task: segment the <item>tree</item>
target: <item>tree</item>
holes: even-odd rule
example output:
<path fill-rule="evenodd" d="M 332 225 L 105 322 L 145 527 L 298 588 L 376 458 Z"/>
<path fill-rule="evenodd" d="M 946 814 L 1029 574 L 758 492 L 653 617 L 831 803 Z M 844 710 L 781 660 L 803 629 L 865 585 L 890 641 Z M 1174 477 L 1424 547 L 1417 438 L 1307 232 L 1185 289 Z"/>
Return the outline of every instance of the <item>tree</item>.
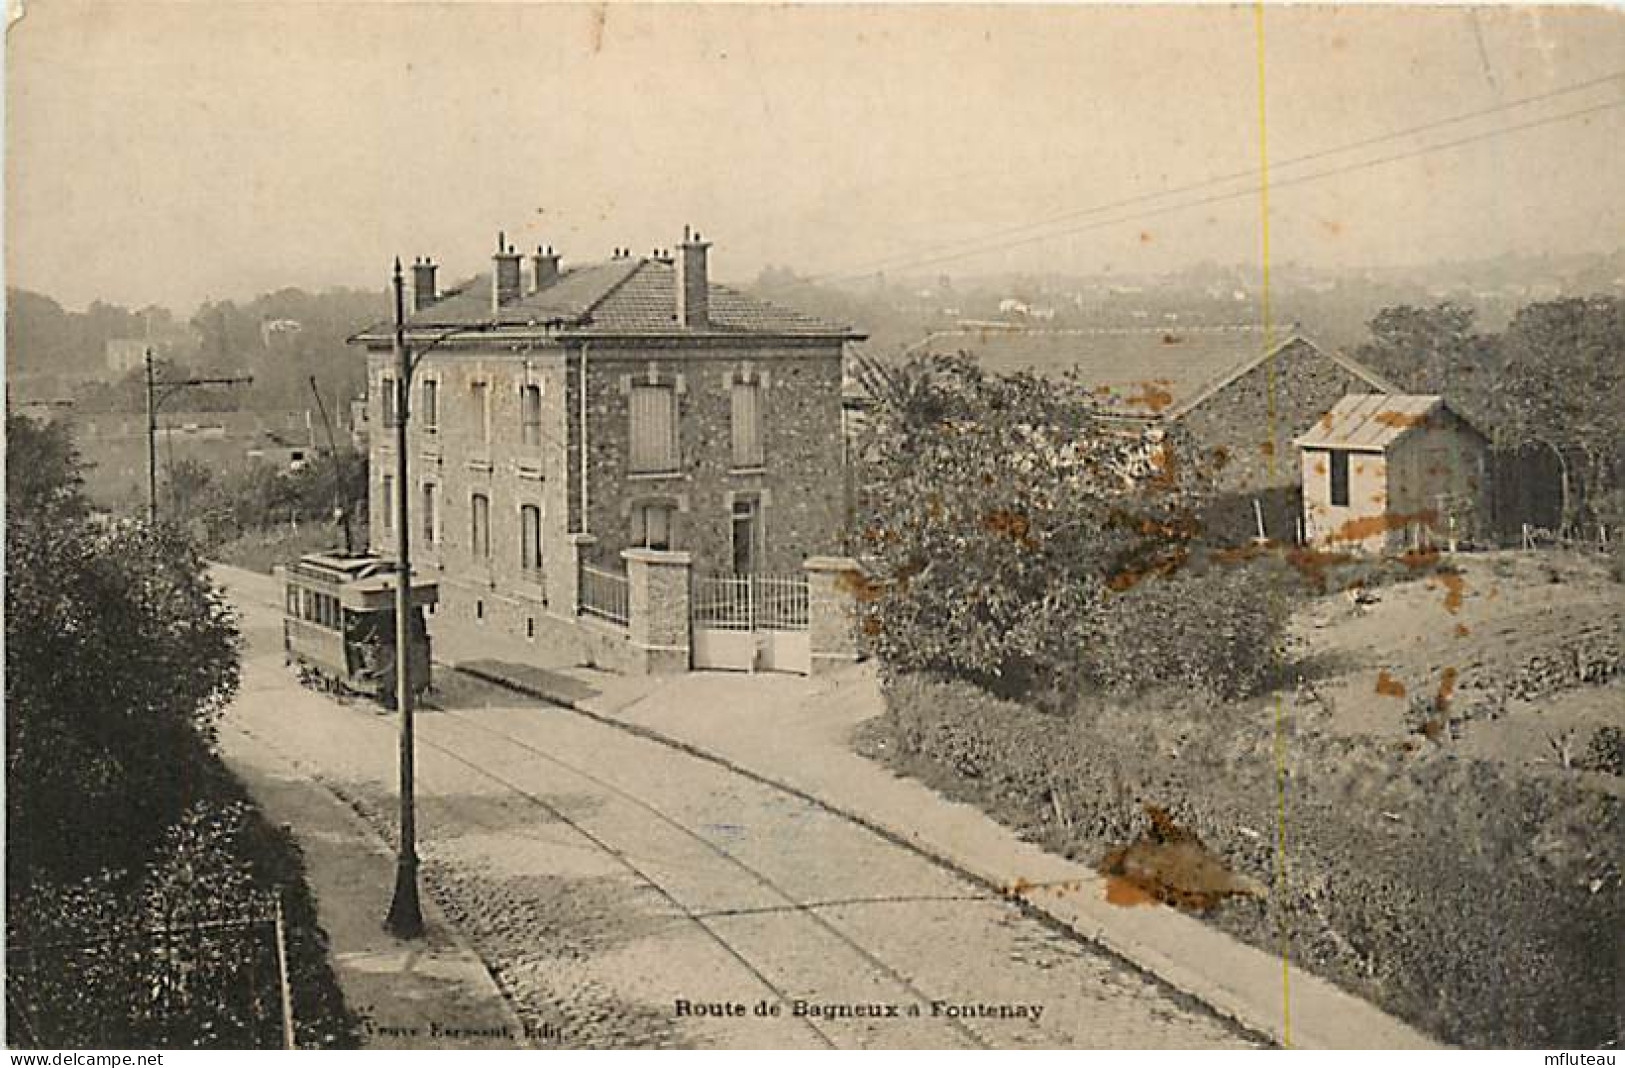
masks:
<path fill-rule="evenodd" d="M 8 880 L 15 886 L 137 864 L 185 808 L 195 785 L 185 770 L 199 747 L 212 743 L 214 719 L 237 688 L 240 639 L 232 610 L 208 579 L 194 546 L 176 529 L 128 522 L 108 525 L 93 519 L 75 487 L 76 463 L 60 432 L 15 416 L 7 420 L 6 665 Z"/>
<path fill-rule="evenodd" d="M 1198 528 L 1193 513 L 1204 480 L 1175 437 L 1119 430 L 1102 424 L 1077 382 L 985 374 L 965 356 L 923 358 L 881 376 L 886 384 L 863 440 L 862 539 L 877 579 L 867 590 L 866 626 L 887 669 L 957 675 L 1004 693 L 1020 693 L 1061 673 L 1075 676 L 1091 632 L 1113 596 L 1152 576 L 1171 574 L 1185 563 Z"/>
<path fill-rule="evenodd" d="M 1582 504 L 1573 491 L 1578 479 L 1586 506 L 1594 509 L 1615 485 L 1625 445 L 1625 302 L 1617 298 L 1595 297 L 1566 299 L 1529 305 L 1519 311 L 1502 337 L 1507 361 L 1499 385 L 1514 434 L 1549 448 L 1560 464 L 1563 525 L 1571 528 L 1580 518 Z"/>
<path fill-rule="evenodd" d="M 1452 302 L 1444 302 L 1429 308 L 1401 305 L 1383 309 L 1368 324 L 1370 339 L 1357 348 L 1354 357 L 1410 392 L 1442 395 L 1462 414 L 1488 432 L 1499 422 L 1495 381 L 1500 355 L 1495 338 L 1479 334 L 1474 327 L 1475 310 Z"/>

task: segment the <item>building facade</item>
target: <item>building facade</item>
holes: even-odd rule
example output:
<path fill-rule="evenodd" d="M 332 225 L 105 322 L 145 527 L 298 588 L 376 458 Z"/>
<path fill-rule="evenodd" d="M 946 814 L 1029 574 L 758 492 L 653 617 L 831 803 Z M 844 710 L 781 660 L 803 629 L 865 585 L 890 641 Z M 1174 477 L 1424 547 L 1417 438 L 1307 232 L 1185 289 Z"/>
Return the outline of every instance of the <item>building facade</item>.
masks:
<path fill-rule="evenodd" d="M 808 559 L 839 551 L 847 516 L 841 433 L 841 358 L 851 330 L 758 301 L 708 280 L 708 245 L 693 234 L 671 254 L 636 257 L 620 251 L 609 261 L 565 269 L 548 248 L 525 258 L 500 241 L 491 272 L 442 293 L 428 260 L 413 264 L 405 337 L 418 362 L 412 375 L 408 427 L 413 560 L 440 573 L 442 605 L 437 614 L 529 641 L 566 636 L 590 646 L 580 615 L 582 569 L 625 575 L 628 550 L 683 556 L 696 575 L 796 573 Z M 376 552 L 394 552 L 396 362 L 387 323 L 355 337 L 369 352 L 370 531 Z"/>

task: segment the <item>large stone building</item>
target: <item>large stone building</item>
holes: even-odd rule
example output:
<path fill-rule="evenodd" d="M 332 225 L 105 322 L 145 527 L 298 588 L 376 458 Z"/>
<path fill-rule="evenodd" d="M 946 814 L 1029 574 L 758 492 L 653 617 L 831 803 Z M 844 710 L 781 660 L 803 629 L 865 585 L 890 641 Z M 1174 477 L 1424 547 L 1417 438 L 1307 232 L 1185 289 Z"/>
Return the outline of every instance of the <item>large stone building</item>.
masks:
<path fill-rule="evenodd" d="M 408 430 L 415 561 L 440 571 L 443 615 L 532 641 L 547 637 L 581 642 L 583 657 L 622 666 L 622 657 L 583 626 L 582 614 L 602 614 L 581 583 L 676 561 L 695 575 L 801 574 L 806 561 L 840 550 L 847 509 L 841 433 L 841 355 L 853 331 L 754 299 L 708 280 L 708 244 L 687 234 L 673 255 L 637 257 L 621 250 L 608 261 L 566 268 L 549 248 L 525 257 L 499 240 L 491 272 L 444 292 L 437 288 L 435 263 L 413 263 L 406 326 L 408 348 L 421 355 L 413 375 Z M 369 350 L 371 534 L 376 551 L 393 552 L 395 366 L 390 324 L 381 324 L 352 339 Z M 681 634 L 659 641 L 643 633 L 645 651 L 663 645 L 676 661 Z"/>

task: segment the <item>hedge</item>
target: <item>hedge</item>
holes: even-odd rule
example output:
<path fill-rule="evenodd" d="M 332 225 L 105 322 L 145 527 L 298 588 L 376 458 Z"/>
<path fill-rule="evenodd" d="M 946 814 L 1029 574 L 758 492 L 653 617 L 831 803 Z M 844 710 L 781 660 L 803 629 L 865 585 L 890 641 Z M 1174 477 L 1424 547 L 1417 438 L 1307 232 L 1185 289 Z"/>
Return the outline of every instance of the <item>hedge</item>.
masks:
<path fill-rule="evenodd" d="M 1285 887 L 1260 898 L 1233 899 L 1209 916 L 1211 921 L 1253 944 L 1277 953 L 1284 927 L 1293 960 L 1449 1042 L 1481 1047 L 1589 1047 L 1610 1041 L 1616 1032 L 1620 799 L 1559 774 L 1530 777 L 1481 761 L 1459 759 L 1418 738 L 1395 746 L 1316 731 L 1311 708 L 1283 698 L 1286 806 Z M 974 798 L 1049 847 L 1093 864 L 1143 832 L 1146 806 L 1157 806 L 1214 850 L 1237 875 L 1274 887 L 1278 814 L 1275 698 L 1233 704 L 1181 695 L 1131 704 L 1089 701 L 1066 715 L 1001 700 L 967 684 L 913 675 L 887 680 L 887 713 L 877 724 L 900 766 Z"/>

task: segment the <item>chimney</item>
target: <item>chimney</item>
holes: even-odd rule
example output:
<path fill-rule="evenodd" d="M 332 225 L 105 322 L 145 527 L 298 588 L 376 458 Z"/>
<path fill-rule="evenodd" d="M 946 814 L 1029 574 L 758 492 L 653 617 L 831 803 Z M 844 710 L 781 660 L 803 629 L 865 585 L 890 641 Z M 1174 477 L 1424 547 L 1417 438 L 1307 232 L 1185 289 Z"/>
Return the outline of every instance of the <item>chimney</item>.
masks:
<path fill-rule="evenodd" d="M 559 277 L 560 256 L 549 245 L 545 249 L 539 245 L 532 257 L 533 292 L 538 291 L 548 286 Z"/>
<path fill-rule="evenodd" d="M 412 264 L 412 311 L 421 311 L 437 299 L 436 282 L 437 265 L 429 257 L 420 257 Z"/>
<path fill-rule="evenodd" d="M 493 258 L 493 311 L 499 310 L 505 304 L 521 296 L 521 266 L 522 258 L 511 245 L 505 243 L 505 234 L 499 232 L 496 252 Z"/>
<path fill-rule="evenodd" d="M 691 234 L 689 228 L 685 225 L 683 241 L 679 247 L 675 265 L 676 317 L 678 327 L 701 330 L 709 329 L 708 300 L 707 251 L 709 247 L 697 232 Z"/>

